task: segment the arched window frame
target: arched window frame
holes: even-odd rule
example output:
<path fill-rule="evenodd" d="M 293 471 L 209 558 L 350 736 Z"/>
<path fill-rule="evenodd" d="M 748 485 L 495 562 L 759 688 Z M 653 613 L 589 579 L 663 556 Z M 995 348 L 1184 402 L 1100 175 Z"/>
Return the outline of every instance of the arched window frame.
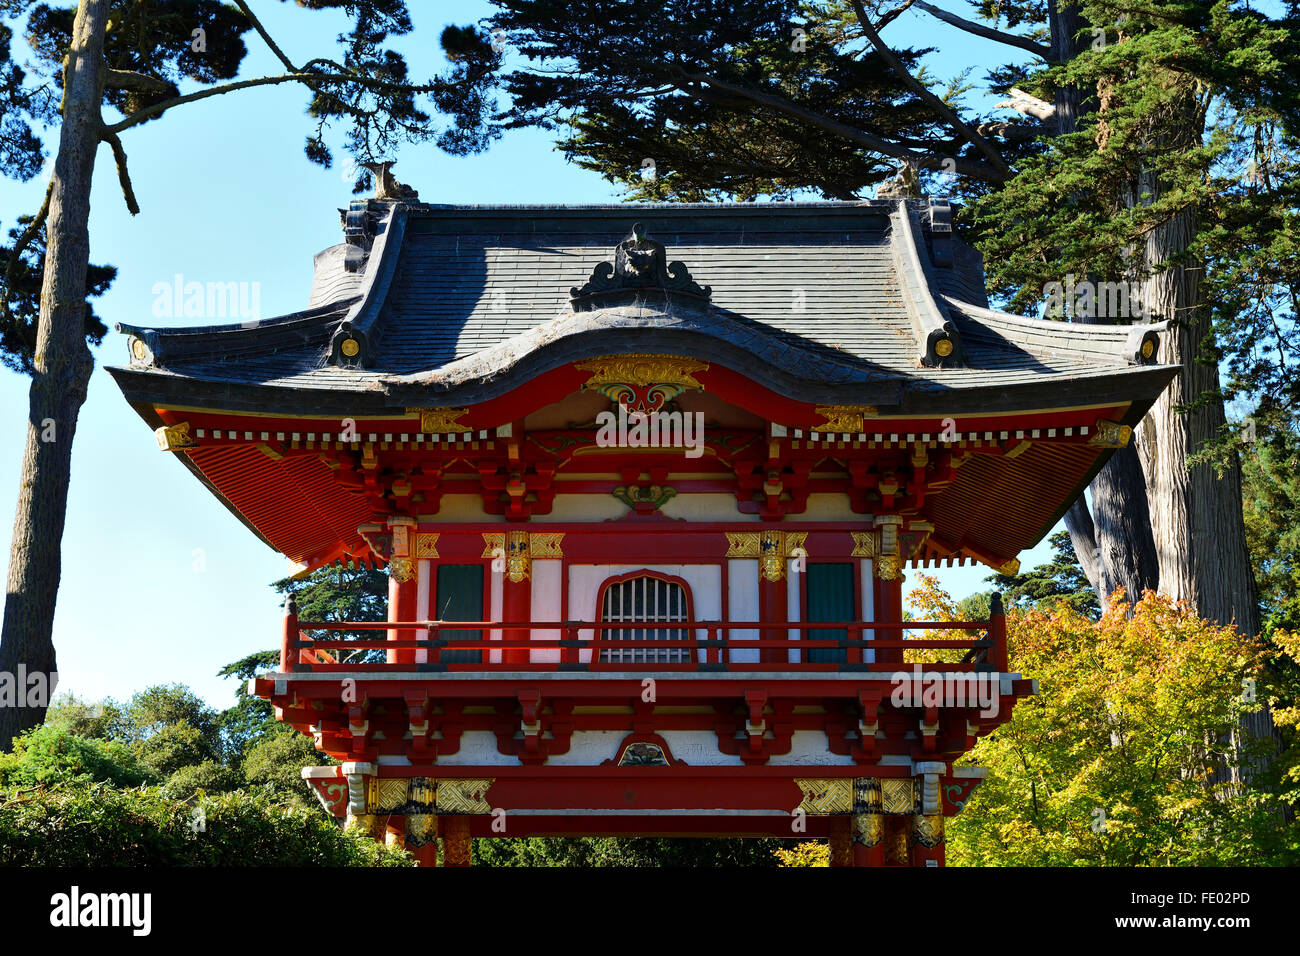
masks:
<path fill-rule="evenodd" d="M 681 588 L 685 607 L 685 617 L 680 628 L 689 640 L 694 639 L 694 630 L 686 625 L 694 621 L 693 593 L 690 584 L 683 577 L 644 568 L 606 578 L 601 584 L 596 601 L 596 628 L 592 660 L 593 664 L 617 664 L 621 662 L 602 660 L 603 652 L 617 649 L 618 639 L 604 637 L 605 629 L 598 625 L 605 623 L 604 612 L 606 596 L 611 587 L 642 578 L 654 579 Z M 692 666 L 696 660 L 696 650 L 690 647 L 665 649 L 682 656 L 680 660 L 666 662 L 665 666 Z M 663 630 L 670 630 L 671 621 L 662 622 L 646 621 L 647 627 L 661 624 Z M 632 650 L 644 652 L 649 656 L 650 648 L 637 648 Z M 634 662 L 642 666 L 651 665 L 658 662 Z"/>

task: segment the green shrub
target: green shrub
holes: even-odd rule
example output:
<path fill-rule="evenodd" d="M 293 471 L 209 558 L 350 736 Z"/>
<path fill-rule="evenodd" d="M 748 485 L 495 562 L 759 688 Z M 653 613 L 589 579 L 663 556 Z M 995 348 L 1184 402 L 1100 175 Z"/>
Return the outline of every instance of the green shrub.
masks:
<path fill-rule="evenodd" d="M 103 783 L 88 785 L 63 785 L 17 795 L 0 795 L 0 866 L 408 866 L 414 863 L 405 853 L 385 847 L 362 833 L 343 830 L 318 810 L 282 807 L 265 794 L 239 791 L 183 801 L 168 798 L 158 787 L 117 790 Z"/>
<path fill-rule="evenodd" d="M 128 747 L 121 742 L 79 737 L 65 723 L 47 723 L 15 739 L 11 753 L 0 753 L 0 789 L 12 791 L 60 782 L 108 782 L 121 787 L 134 787 L 158 781 L 157 774 L 141 763 Z"/>

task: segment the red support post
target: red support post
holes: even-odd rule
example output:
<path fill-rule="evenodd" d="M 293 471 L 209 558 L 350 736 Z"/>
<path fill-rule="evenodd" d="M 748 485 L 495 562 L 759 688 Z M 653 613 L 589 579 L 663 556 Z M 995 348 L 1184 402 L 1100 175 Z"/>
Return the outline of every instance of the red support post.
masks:
<path fill-rule="evenodd" d="M 892 580 L 876 578 L 874 582 L 875 596 L 875 616 L 878 621 L 884 623 L 895 623 L 903 621 L 902 592 L 902 579 L 900 575 Z M 875 659 L 877 665 L 896 665 L 903 663 L 903 650 L 899 648 L 876 648 Z M 902 631 L 892 630 L 881 630 L 876 632 L 876 636 L 883 640 L 898 640 L 902 635 Z"/>
<path fill-rule="evenodd" d="M 989 651 L 989 662 L 997 673 L 1005 673 L 1008 669 L 1008 655 L 1005 614 L 1000 593 L 994 592 L 991 597 L 990 606 L 989 636 L 992 646 Z"/>
<path fill-rule="evenodd" d="M 296 602 L 291 595 L 285 605 L 280 662 L 280 672 L 289 672 L 295 670 L 298 654 L 296 646 L 299 638 L 299 632 Z"/>

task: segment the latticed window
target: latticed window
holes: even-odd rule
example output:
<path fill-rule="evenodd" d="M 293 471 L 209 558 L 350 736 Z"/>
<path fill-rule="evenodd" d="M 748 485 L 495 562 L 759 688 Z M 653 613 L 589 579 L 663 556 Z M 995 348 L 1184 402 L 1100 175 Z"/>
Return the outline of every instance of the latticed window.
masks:
<path fill-rule="evenodd" d="M 680 584 L 650 575 L 644 575 L 611 582 L 605 587 L 601 607 L 601 622 L 633 622 L 651 624 L 667 624 L 689 621 L 688 601 L 685 588 Z M 619 641 L 680 641 L 688 639 L 689 629 L 678 627 L 649 626 L 632 628 L 602 629 L 600 661 L 610 663 L 686 663 L 692 660 L 692 649 L 684 647 L 617 647 Z"/>

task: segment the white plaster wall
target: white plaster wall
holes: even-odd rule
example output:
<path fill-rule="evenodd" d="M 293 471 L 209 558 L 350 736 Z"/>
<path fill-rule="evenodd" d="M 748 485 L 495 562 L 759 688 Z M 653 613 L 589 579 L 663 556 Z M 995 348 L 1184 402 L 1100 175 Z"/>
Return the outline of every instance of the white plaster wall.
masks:
<path fill-rule="evenodd" d="M 733 621 L 759 621 L 759 561 L 755 559 L 731 559 L 728 563 L 728 618 Z M 736 650 L 734 643 L 730 659 L 738 663 L 756 663 L 760 660 L 758 648 Z M 758 640 L 759 634 L 757 629 L 736 629 L 729 632 L 733 642 Z"/>
<path fill-rule="evenodd" d="M 435 513 L 423 513 L 419 516 L 422 521 L 456 522 L 503 521 L 502 517 L 488 514 L 483 507 L 481 495 L 475 494 L 446 494 L 439 500 L 439 510 Z"/>
<path fill-rule="evenodd" d="M 863 621 L 870 621 L 874 619 L 874 612 L 873 561 L 869 559 L 860 559 L 861 595 L 860 605 Z M 875 651 L 868 648 L 865 652 L 865 661 L 870 663 L 875 661 Z M 863 639 L 869 641 L 874 639 L 875 632 L 871 630 L 863 630 Z"/>
<path fill-rule="evenodd" d="M 827 735 L 821 730 L 797 730 L 792 735 L 790 754 L 775 755 L 770 758 L 769 765 L 782 766 L 851 765 L 854 761 L 849 754 L 840 755 L 829 753 Z"/>
<path fill-rule="evenodd" d="M 720 753 L 716 734 L 712 730 L 666 731 L 661 732 L 674 757 L 692 766 L 743 766 L 740 756 Z M 608 760 L 612 761 L 628 732 L 619 731 L 577 731 L 573 734 L 568 753 L 548 758 L 547 766 L 598 766 Z M 458 753 L 438 758 L 437 764 L 443 766 L 519 766 L 518 758 L 498 753 L 495 733 L 478 730 L 464 732 Z M 848 765 L 853 763 L 851 756 L 828 753 L 826 736 L 822 731 L 795 731 L 792 737 L 790 754 L 771 757 L 769 766 L 788 766 Z"/>
<path fill-rule="evenodd" d="M 639 571 L 648 571 L 682 578 L 690 588 L 693 613 L 696 620 L 721 620 L 721 568 L 719 564 L 657 565 L 569 564 L 569 616 L 572 620 L 595 621 L 598 617 L 596 603 L 601 584 L 609 578 Z M 594 640 L 594 629 L 579 630 L 579 639 L 586 641 Z M 590 663 L 591 650 L 581 650 L 580 662 Z M 705 632 L 700 630 L 696 637 L 705 637 Z"/>
<path fill-rule="evenodd" d="M 488 570 L 490 590 L 490 616 L 488 620 L 498 622 L 502 622 L 503 604 L 504 570 L 496 569 L 490 564 Z M 498 642 L 502 641 L 502 631 L 498 629 L 491 629 L 487 636 L 490 641 Z M 500 663 L 501 655 L 499 650 L 489 651 L 489 658 L 492 663 Z"/>
<path fill-rule="evenodd" d="M 802 585 L 802 572 L 795 570 L 795 560 L 788 560 L 786 571 L 787 607 L 787 619 L 792 622 L 802 621 L 801 599 Z M 801 640 L 804 632 L 798 629 L 788 629 L 784 633 L 789 640 Z M 802 651 L 798 648 L 790 649 L 787 659 L 794 664 L 800 662 Z M 813 631 L 809 633 L 814 635 L 819 632 Z"/>
<path fill-rule="evenodd" d="M 841 493 L 810 493 L 807 500 L 805 512 L 797 516 L 797 520 L 816 521 L 832 520 L 862 522 L 871 520 L 868 516 L 854 513 L 848 501 L 847 496 Z"/>
<path fill-rule="evenodd" d="M 553 500 L 551 512 L 540 520 L 560 522 L 602 522 L 607 520 L 620 518 L 628 512 L 628 507 L 610 495 L 600 494 L 566 494 L 558 492 Z"/>
<path fill-rule="evenodd" d="M 533 560 L 531 570 L 531 621 L 561 621 L 562 577 L 563 563 L 559 560 Z M 530 660 L 534 663 L 558 663 L 561 659 L 561 648 L 537 648 L 530 652 Z M 533 640 L 558 640 L 563 636 L 561 629 L 545 629 L 532 632 Z"/>
<path fill-rule="evenodd" d="M 418 560 L 417 569 L 417 599 L 416 618 L 427 620 L 431 585 L 431 560 Z M 427 650 L 417 650 L 415 654 L 416 663 L 427 663 Z M 429 629 L 422 629 L 417 631 L 415 635 L 417 640 L 427 640 L 429 636 Z"/>

